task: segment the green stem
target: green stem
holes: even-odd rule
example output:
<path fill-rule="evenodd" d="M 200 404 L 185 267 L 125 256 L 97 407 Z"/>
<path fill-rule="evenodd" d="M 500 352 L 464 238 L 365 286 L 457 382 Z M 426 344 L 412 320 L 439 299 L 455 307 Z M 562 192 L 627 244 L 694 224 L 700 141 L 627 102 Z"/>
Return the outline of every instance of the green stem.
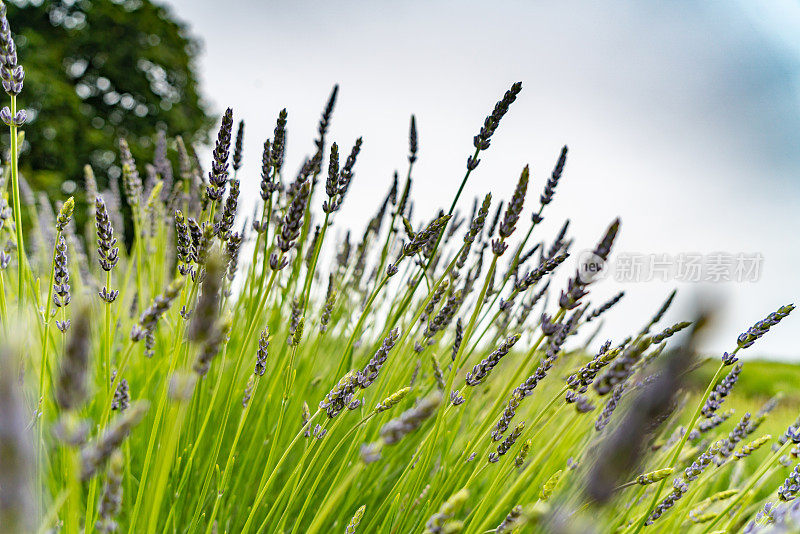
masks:
<path fill-rule="evenodd" d="M 18 313 L 21 315 L 25 299 L 23 289 L 23 282 L 25 267 L 25 256 L 23 235 L 19 180 L 18 161 L 19 153 L 17 127 L 12 121 L 10 128 L 10 160 L 13 195 L 13 213 L 15 225 L 17 252 L 18 282 Z M 10 100 L 10 110 L 12 118 L 16 115 L 17 110 L 16 95 L 11 95 Z"/>
<path fill-rule="evenodd" d="M 235 454 L 239 440 L 253 402 L 253 398 L 257 391 L 260 377 L 256 377 L 254 382 L 250 400 L 242 411 L 235 435 L 226 462 L 223 473 L 223 478 L 219 486 L 220 488 L 217 494 L 211 516 L 209 519 L 206 534 L 211 534 L 214 523 L 221 501 L 226 489 L 234 463 L 235 458 Z"/>
<path fill-rule="evenodd" d="M 302 293 L 302 304 L 303 308 L 300 316 L 304 316 L 308 305 L 308 301 L 310 297 L 310 292 L 313 279 L 320 252 L 326 233 L 329 222 L 329 213 L 326 213 L 319 238 L 316 243 L 311 262 L 309 263 Z"/>
<path fill-rule="evenodd" d="M 297 441 L 300 437 L 310 425 L 313 420 L 322 412 L 318 409 L 308 420 L 285 449 L 283 454 L 278 461 L 272 471 L 265 470 L 264 475 L 268 472 L 270 473 L 267 479 L 262 481 L 259 485 L 259 489 L 255 500 L 252 506 L 244 526 L 241 531 L 241 534 L 245 534 L 249 531 L 255 516 L 255 514 L 269 487 L 274 477 L 282 464 Z"/>
<path fill-rule="evenodd" d="M 80 463 L 79 452 L 70 448 L 64 448 L 64 454 L 66 461 L 68 493 L 67 500 L 67 511 L 65 521 L 65 530 L 67 534 L 79 534 L 80 506 L 81 495 L 80 474 Z"/>
<path fill-rule="evenodd" d="M 104 332 L 105 342 L 103 378 L 106 394 L 108 400 L 112 394 L 110 389 L 112 341 L 111 310 L 111 302 L 104 302 L 104 314 L 105 323 Z M 110 270 L 106 272 L 106 286 L 107 291 L 111 291 L 111 275 Z"/>
<path fill-rule="evenodd" d="M 3 330 L 6 335 L 9 331 L 8 319 L 8 315 L 6 302 L 5 295 L 5 282 L 2 270 L 0 272 L 0 318 L 2 321 Z"/>

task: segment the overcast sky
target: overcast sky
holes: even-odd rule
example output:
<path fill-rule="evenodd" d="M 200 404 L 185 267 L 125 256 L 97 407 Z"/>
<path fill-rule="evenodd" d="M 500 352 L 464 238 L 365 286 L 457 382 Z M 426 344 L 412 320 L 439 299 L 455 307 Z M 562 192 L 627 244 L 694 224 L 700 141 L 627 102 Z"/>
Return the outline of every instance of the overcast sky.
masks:
<path fill-rule="evenodd" d="M 256 197 L 261 145 L 271 134 L 278 111 L 285 106 L 289 114 L 287 171 L 293 172 L 311 148 L 319 113 L 334 82 L 341 86 L 330 138 L 348 149 L 357 136 L 365 137 L 356 177 L 336 225 L 362 229 L 395 170 L 406 171 L 408 116 L 417 115 L 420 141 L 414 199 L 418 216 L 427 218 L 453 198 L 472 150 L 472 139 L 496 101 L 513 81 L 521 80 L 525 88 L 500 127 L 461 199 L 467 212 L 474 196 L 491 190 L 497 198 L 508 197 L 524 164 L 532 166 L 531 198 L 537 198 L 564 143 L 571 148 L 566 171 L 536 239 L 551 240 L 566 217 L 571 218 L 576 251 L 592 247 L 610 220 L 619 215 L 623 222 L 616 256 L 658 255 L 760 254 L 763 258 L 758 282 L 686 283 L 677 280 L 621 283 L 610 278 L 592 290 L 595 303 L 623 288 L 627 296 L 609 316 L 603 336 L 618 340 L 644 324 L 673 286 L 679 288 L 679 300 L 668 320 L 682 320 L 696 298 L 721 300 L 725 310 L 708 350 L 731 350 L 740 331 L 783 304 L 799 300 L 800 277 L 800 4 L 790 0 L 678 2 L 445 2 L 409 0 L 402 2 L 300 2 L 171 0 L 172 9 L 205 44 L 200 66 L 203 88 L 217 113 L 229 105 L 246 124 L 243 188 L 249 203 Z M 800 311 L 746 352 L 751 355 L 800 359 Z"/>

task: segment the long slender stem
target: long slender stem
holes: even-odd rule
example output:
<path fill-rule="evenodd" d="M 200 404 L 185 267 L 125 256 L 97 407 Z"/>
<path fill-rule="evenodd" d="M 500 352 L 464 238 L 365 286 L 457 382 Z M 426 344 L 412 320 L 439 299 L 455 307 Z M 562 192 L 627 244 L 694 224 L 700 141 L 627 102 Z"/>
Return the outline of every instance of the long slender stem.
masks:
<path fill-rule="evenodd" d="M 21 316 L 25 301 L 25 295 L 23 289 L 23 281 L 26 264 L 23 234 L 22 214 L 21 209 L 19 179 L 18 161 L 19 153 L 17 126 L 12 122 L 10 129 L 10 160 L 13 195 L 13 213 L 15 225 L 17 253 L 17 266 L 18 290 L 17 294 L 18 306 L 18 313 Z M 16 115 L 17 109 L 16 95 L 11 95 L 10 100 L 10 109 L 12 118 Z"/>

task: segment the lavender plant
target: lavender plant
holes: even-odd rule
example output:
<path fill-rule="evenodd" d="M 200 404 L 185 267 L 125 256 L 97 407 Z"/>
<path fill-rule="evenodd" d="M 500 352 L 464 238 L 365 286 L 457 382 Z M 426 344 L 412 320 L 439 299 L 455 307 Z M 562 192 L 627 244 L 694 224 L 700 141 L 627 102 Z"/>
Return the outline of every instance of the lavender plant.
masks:
<path fill-rule="evenodd" d="M 369 144 L 357 137 L 348 153 L 330 139 L 338 85 L 324 107 L 310 156 L 300 162 L 298 175 L 287 176 L 288 111 L 281 110 L 270 138 L 264 141 L 257 174 L 247 170 L 243 120 L 230 108 L 224 112 L 207 171 L 185 141 L 155 131 L 151 162 L 135 162 L 126 141 L 121 139 L 122 182 L 102 192 L 89 167 L 86 191 L 64 201 L 57 215 L 24 215 L 18 162 L 19 130 L 26 118 L 15 102 L 24 78 L 4 5 L 0 4 L 0 77 L 12 103 L 0 115 L 10 129 L 10 154 L 0 197 L 0 309 L 5 343 L 0 348 L 0 531 L 248 533 L 565 532 L 658 532 L 763 531 L 796 518 L 798 427 L 788 426 L 777 400 L 738 413 L 737 385 L 752 365 L 738 356 L 790 316 L 794 306 L 783 305 L 740 335 L 729 352 L 695 364 L 693 345 L 676 343 L 680 330 L 699 328 L 697 323 L 660 324 L 675 295 L 674 291 L 647 325 L 590 353 L 586 350 L 606 315 L 623 310 L 622 293 L 603 297 L 600 283 L 575 273 L 563 284 L 557 276 L 570 261 L 569 220 L 554 237 L 536 235 L 560 182 L 568 179 L 567 148 L 563 147 L 534 207 L 525 207 L 529 185 L 538 181 L 536 166 L 524 165 L 512 191 L 485 192 L 476 200 L 460 198 L 515 100 L 523 97 L 521 83 L 514 83 L 495 105 L 474 137 L 465 173 L 447 209 L 415 214 L 415 165 L 426 153 L 418 117 L 411 116 L 406 169 L 396 171 L 362 228 L 332 231 L 355 182 L 360 159 L 370 157 Z M 622 227 L 618 218 L 600 233 L 592 253 L 606 260 Z M 122 237 L 120 188 L 133 213 L 134 232 L 127 247 Z M 691 389 L 700 367 L 717 366 L 704 394 Z M 259 196 L 253 218 L 241 213 L 250 190 Z M 87 209 L 88 227 L 74 229 L 73 211 Z M 28 231 L 48 247 L 35 252 L 22 241 Z"/>

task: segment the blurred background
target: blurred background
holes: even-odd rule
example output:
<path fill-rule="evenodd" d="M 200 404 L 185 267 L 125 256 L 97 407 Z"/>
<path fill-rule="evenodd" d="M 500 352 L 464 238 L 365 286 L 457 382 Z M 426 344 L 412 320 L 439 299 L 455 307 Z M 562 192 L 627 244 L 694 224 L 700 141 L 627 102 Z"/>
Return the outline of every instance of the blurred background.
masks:
<path fill-rule="evenodd" d="M 789 0 L 709 2 L 455 2 L 410 0 L 398 3 L 171 0 L 12 1 L 9 11 L 27 76 L 21 104 L 31 112 L 21 164 L 33 188 L 60 198 L 81 187 L 83 164 L 91 163 L 101 185 L 118 177 L 116 138 L 126 135 L 139 162 L 151 161 L 157 129 L 191 142 L 207 168 L 209 134 L 225 106 L 246 122 L 241 216 L 250 215 L 257 195 L 262 144 L 271 134 L 278 111 L 287 107 L 289 117 L 287 172 L 292 174 L 311 150 L 318 118 L 333 84 L 341 84 L 329 139 L 347 151 L 357 136 L 365 137 L 354 181 L 334 228 L 362 230 L 390 184 L 393 171 L 406 172 L 409 115 L 416 114 L 420 143 L 412 196 L 418 217 L 429 218 L 450 202 L 462 178 L 474 136 L 494 104 L 513 81 L 523 81 L 523 91 L 500 126 L 461 200 L 462 213 L 468 215 L 473 197 L 491 191 L 499 198 L 509 197 L 524 164 L 531 165 L 530 199 L 539 195 L 563 145 L 570 148 L 565 174 L 535 238 L 550 242 L 568 217 L 576 251 L 592 248 L 610 220 L 619 214 L 624 222 L 608 278 L 592 290 L 595 305 L 623 289 L 627 296 L 607 318 L 602 338 L 621 339 L 644 324 L 674 287 L 679 297 L 667 320 L 682 320 L 698 300 L 722 305 L 716 331 L 703 348 L 713 353 L 733 348 L 737 334 L 781 305 L 798 300 L 800 286 L 800 4 Z M 796 318 L 764 338 L 745 354 L 795 362 L 799 358 Z M 718 256 L 733 261 L 740 255 L 758 259 L 757 272 L 747 277 L 709 275 Z M 677 258 L 700 257 L 705 269 L 699 281 L 680 276 Z M 624 258 L 643 258 L 645 272 L 626 278 Z M 651 258 L 666 259 L 671 267 L 648 276 Z"/>

